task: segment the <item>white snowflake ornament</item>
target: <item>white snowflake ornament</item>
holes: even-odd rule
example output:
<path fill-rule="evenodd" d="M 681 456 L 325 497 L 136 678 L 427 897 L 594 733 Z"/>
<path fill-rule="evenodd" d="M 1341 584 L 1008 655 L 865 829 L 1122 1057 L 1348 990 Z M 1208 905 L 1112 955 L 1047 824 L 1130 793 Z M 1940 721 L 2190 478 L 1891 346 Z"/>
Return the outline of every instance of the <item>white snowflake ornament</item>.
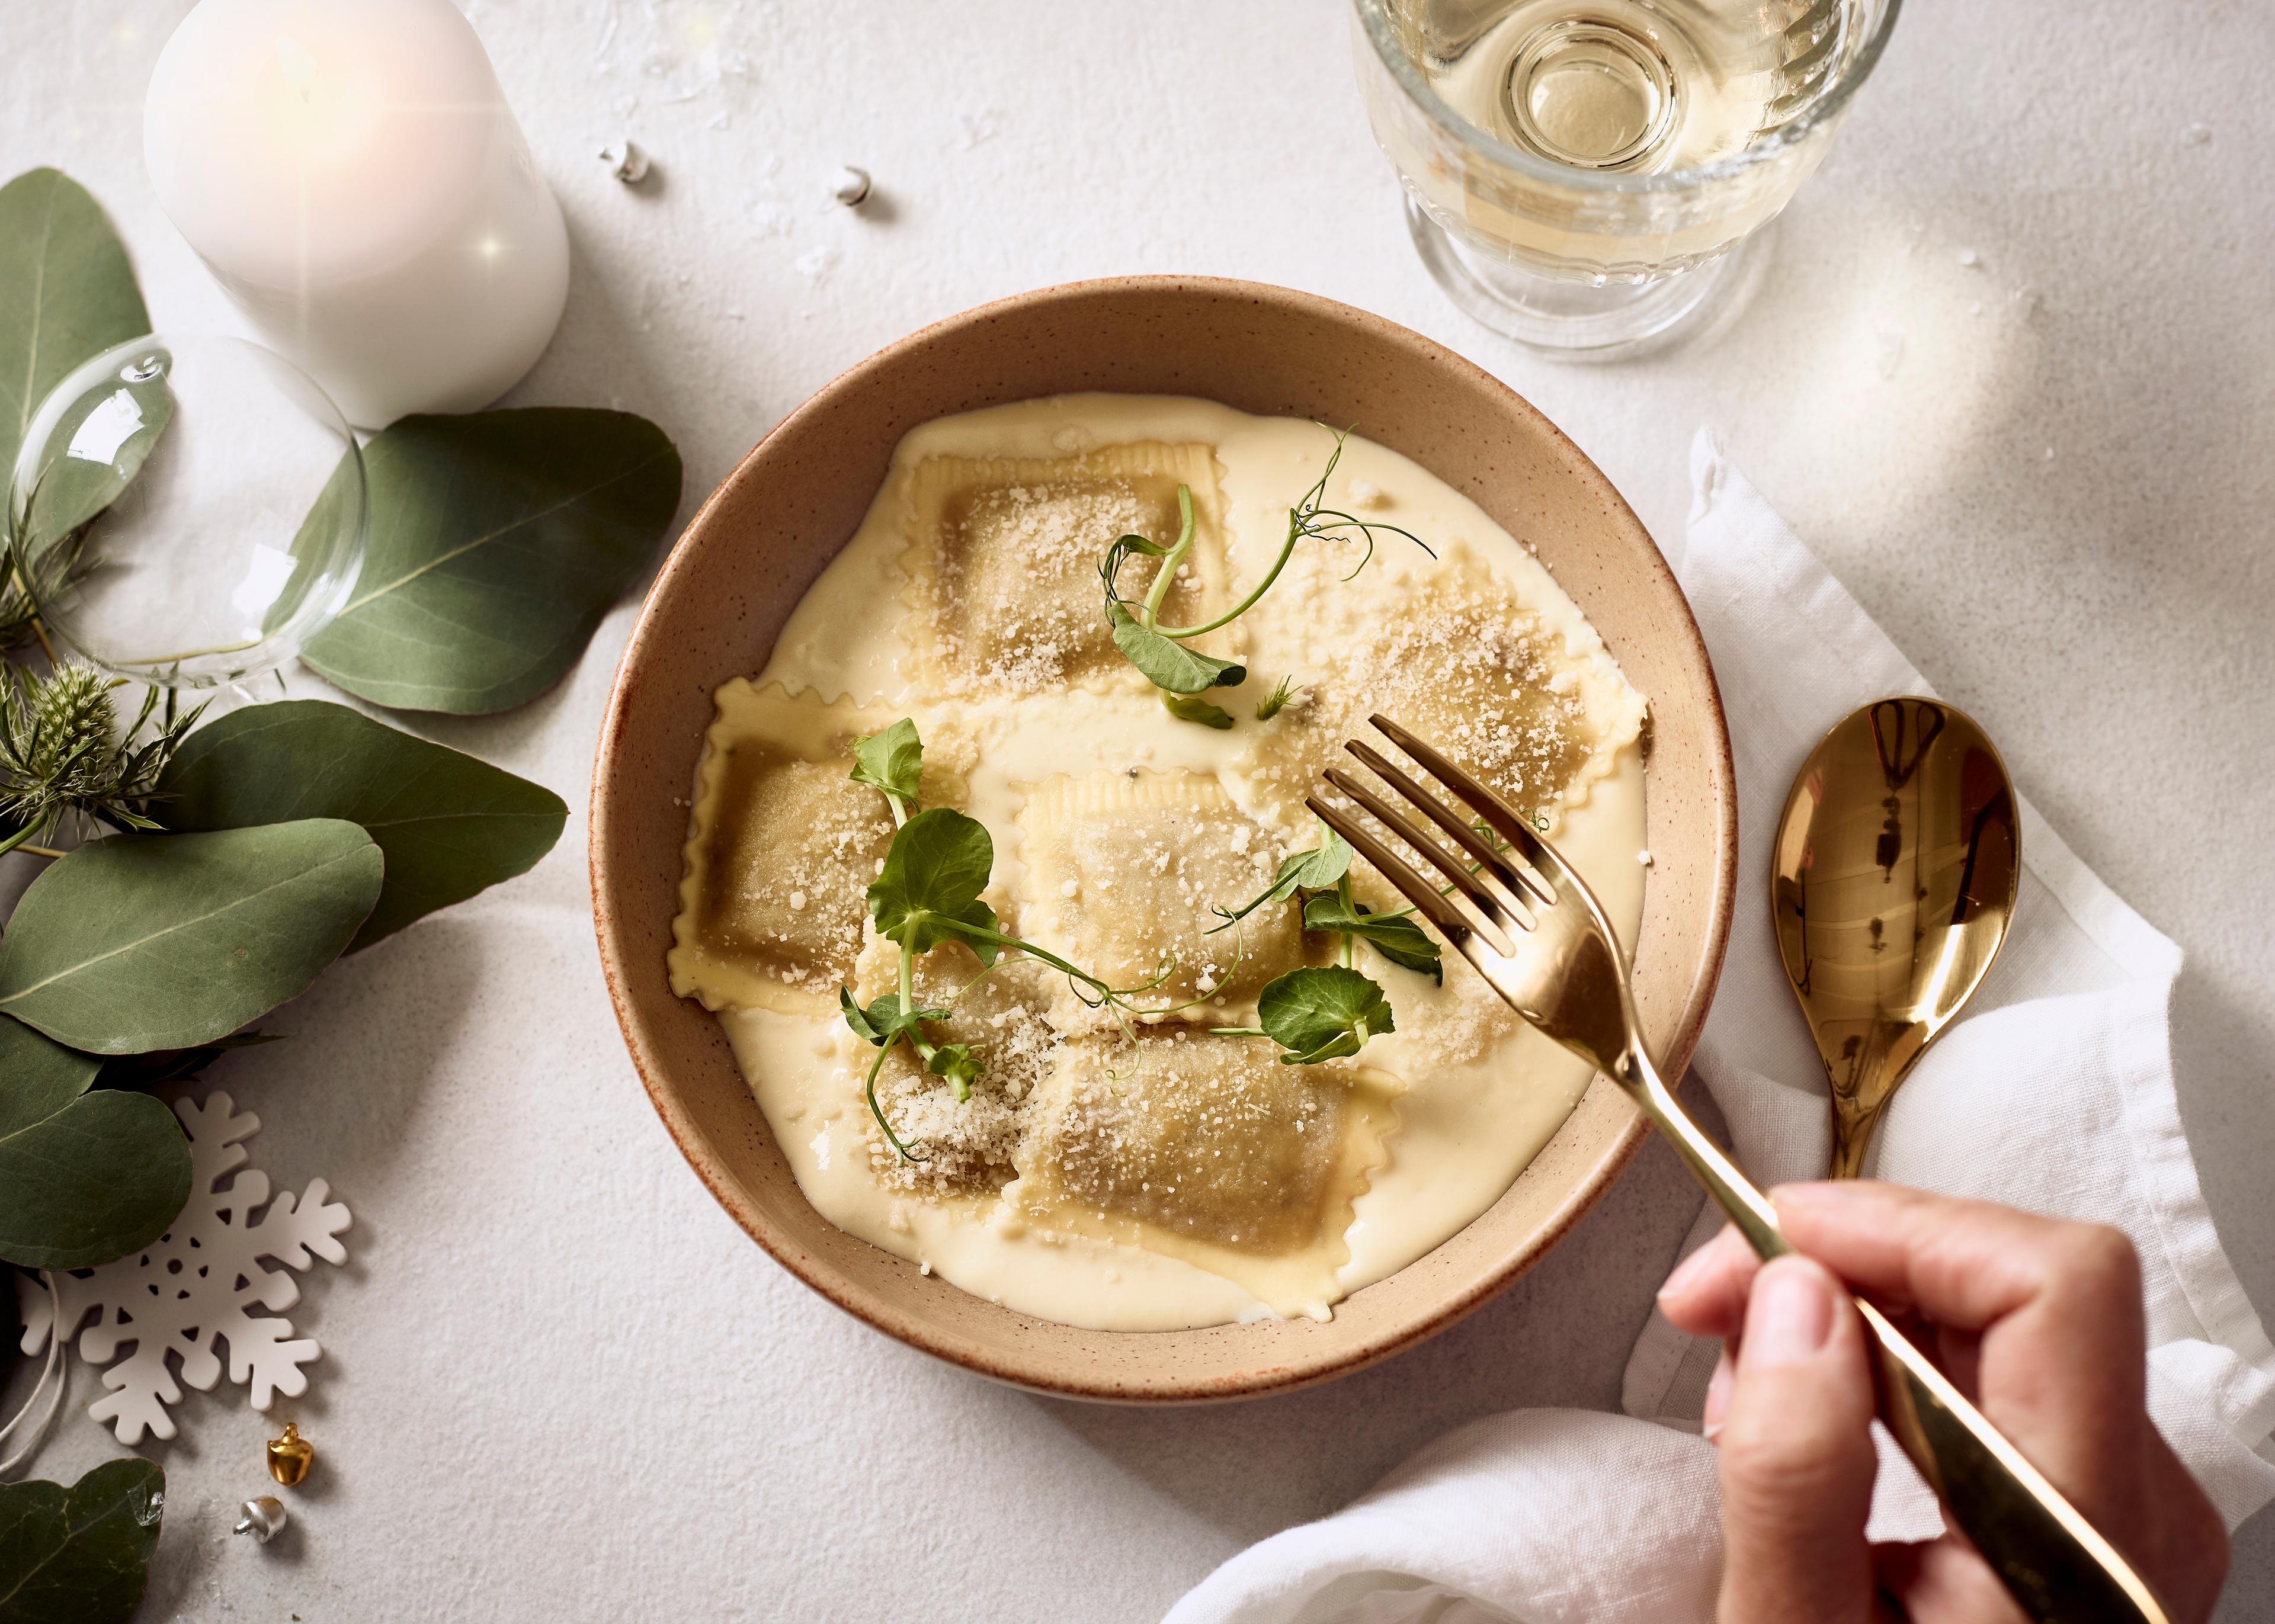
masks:
<path fill-rule="evenodd" d="M 165 1440 L 177 1435 L 167 1405 L 183 1396 L 169 1368 L 169 1356 L 179 1360 L 181 1379 L 200 1392 L 211 1389 L 222 1372 L 213 1345 L 216 1335 L 229 1342 L 231 1381 L 248 1384 L 251 1408 L 266 1412 L 277 1391 L 296 1397 L 307 1387 L 303 1366 L 321 1355 L 317 1341 L 291 1338 L 292 1326 L 283 1318 L 250 1317 L 253 1304 L 280 1311 L 297 1303 L 300 1292 L 293 1274 L 263 1266 L 262 1258 L 305 1271 L 313 1254 L 337 1265 L 347 1255 L 337 1236 L 351 1223 L 347 1208 L 328 1198 L 326 1181 L 312 1180 L 302 1197 L 283 1191 L 271 1201 L 269 1177 L 258 1170 L 235 1171 L 249 1159 L 242 1143 L 261 1127 L 256 1114 L 235 1114 L 231 1096 L 216 1091 L 200 1104 L 175 1102 L 193 1152 L 192 1194 L 170 1229 L 147 1248 L 89 1271 L 54 1273 L 55 1299 L 26 1283 L 24 1352 L 41 1353 L 51 1331 L 67 1343 L 76 1335 L 81 1358 L 106 1368 L 102 1379 L 110 1394 L 87 1409 L 91 1420 L 113 1423 L 121 1444 L 137 1445 L 147 1431 Z M 118 1348 L 132 1344 L 133 1352 L 114 1365 Z"/>

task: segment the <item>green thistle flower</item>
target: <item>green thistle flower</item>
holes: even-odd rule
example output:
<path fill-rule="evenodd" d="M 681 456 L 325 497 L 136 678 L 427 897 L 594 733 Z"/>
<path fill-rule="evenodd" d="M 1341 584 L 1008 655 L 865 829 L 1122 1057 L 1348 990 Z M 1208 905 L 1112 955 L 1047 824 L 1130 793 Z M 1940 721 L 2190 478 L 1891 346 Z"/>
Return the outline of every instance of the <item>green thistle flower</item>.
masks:
<path fill-rule="evenodd" d="M 0 821 L 13 827 L 0 842 L 0 853 L 15 848 L 75 815 L 82 830 L 94 822 L 136 831 L 157 827 L 145 810 L 162 771 L 203 707 L 178 717 L 172 693 L 164 695 L 164 715 L 154 737 L 137 743 L 162 701 L 158 689 L 148 689 L 132 725 L 121 731 L 112 693 L 125 680 L 107 677 L 89 666 L 64 664 L 43 679 L 12 663 L 0 686 Z"/>

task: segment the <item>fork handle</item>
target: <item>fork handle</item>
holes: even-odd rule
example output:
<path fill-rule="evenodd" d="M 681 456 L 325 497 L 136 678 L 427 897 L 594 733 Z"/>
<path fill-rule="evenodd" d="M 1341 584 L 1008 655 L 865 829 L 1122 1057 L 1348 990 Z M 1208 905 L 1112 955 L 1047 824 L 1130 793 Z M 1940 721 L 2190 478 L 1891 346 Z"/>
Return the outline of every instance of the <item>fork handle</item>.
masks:
<path fill-rule="evenodd" d="M 1879 1416 L 1938 1497 L 1950 1520 L 1971 1542 L 2036 1624 L 2075 1624 L 2083 1620 L 2139 1620 L 2143 1624 L 2169 1624 L 2168 1615 L 2150 1589 L 2113 1547 L 1886 1317 L 1863 1297 L 1853 1299 L 1874 1341 Z M 1704 1189 L 1765 1260 L 1795 1250 L 1779 1227 L 1772 1203 L 1689 1116 L 1633 1037 L 1611 1074 L 1664 1134 Z"/>

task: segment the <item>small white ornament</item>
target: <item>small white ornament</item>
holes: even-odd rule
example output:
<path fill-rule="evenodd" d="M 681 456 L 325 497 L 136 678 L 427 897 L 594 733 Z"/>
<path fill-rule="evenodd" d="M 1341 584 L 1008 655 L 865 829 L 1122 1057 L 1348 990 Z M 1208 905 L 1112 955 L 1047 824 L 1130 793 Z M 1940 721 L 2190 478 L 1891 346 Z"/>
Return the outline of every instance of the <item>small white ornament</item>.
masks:
<path fill-rule="evenodd" d="M 258 1170 L 236 1171 L 249 1159 L 241 1142 L 260 1129 L 256 1114 L 235 1114 L 231 1096 L 217 1090 L 200 1103 L 174 1102 L 193 1152 L 192 1196 L 173 1226 L 151 1246 L 84 1273 L 54 1272 L 57 1302 L 23 1274 L 24 1353 L 40 1353 L 52 1329 L 65 1344 L 77 1335 L 79 1355 L 90 1363 L 108 1365 L 102 1377 L 110 1394 L 87 1407 L 89 1419 L 113 1423 L 119 1443 L 137 1445 L 147 1431 L 165 1440 L 177 1435 L 167 1405 L 182 1398 L 167 1362 L 178 1359 L 182 1381 L 200 1391 L 211 1390 L 223 1371 L 212 1347 L 216 1334 L 229 1342 L 231 1381 L 249 1384 L 248 1401 L 254 1410 L 267 1412 L 276 1392 L 297 1397 L 307 1388 L 303 1365 L 321 1356 L 314 1339 L 292 1339 L 289 1320 L 252 1318 L 246 1311 L 256 1303 L 276 1311 L 296 1304 L 300 1292 L 293 1274 L 264 1267 L 262 1258 L 305 1271 L 313 1254 L 337 1265 L 347 1255 L 337 1236 L 351 1221 L 345 1205 L 329 1201 L 326 1181 L 313 1179 L 301 1198 L 283 1191 L 271 1201 L 269 1177 Z M 127 1343 L 134 1349 L 125 1360 L 110 1363 Z"/>
<path fill-rule="evenodd" d="M 636 185 L 646 178 L 650 170 L 649 160 L 643 149 L 627 137 L 622 137 L 600 147 L 596 155 L 615 178 L 628 185 Z"/>
<path fill-rule="evenodd" d="M 844 166 L 832 179 L 831 194 L 836 203 L 848 207 L 858 207 L 866 200 L 872 192 L 872 179 L 867 170 L 853 166 Z"/>

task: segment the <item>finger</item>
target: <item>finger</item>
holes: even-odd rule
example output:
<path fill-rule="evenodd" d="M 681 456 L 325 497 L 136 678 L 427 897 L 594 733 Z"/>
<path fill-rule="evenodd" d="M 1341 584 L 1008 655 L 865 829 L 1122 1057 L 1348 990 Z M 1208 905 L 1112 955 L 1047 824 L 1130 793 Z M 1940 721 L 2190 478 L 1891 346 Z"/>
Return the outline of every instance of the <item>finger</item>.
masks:
<path fill-rule="evenodd" d="M 1957 1535 L 1947 1534 L 1930 1543 L 1883 1545 L 1873 1547 L 1873 1564 L 1880 1587 L 1914 1624 L 2029 1624 L 2028 1618 L 1974 1548 Z"/>
<path fill-rule="evenodd" d="M 1836 1280 L 1806 1258 L 1783 1258 L 1761 1267 L 1755 1278 L 1719 1438 L 1727 1560 L 1719 1612 L 1724 1624 L 1867 1624 L 1873 1615 L 1871 1559 L 1864 1535 L 1876 1465 L 1869 1431 L 1874 1398 L 1861 1321 Z"/>
<path fill-rule="evenodd" d="M 1658 1302 L 1661 1313 L 1679 1328 L 1697 1336 L 1735 1337 L 1743 1319 L 1747 1297 L 1761 1260 L 1735 1226 L 1727 1226 L 1714 1238 L 1682 1262 L 1659 1290 Z"/>
<path fill-rule="evenodd" d="M 1788 1186 L 1775 1192 L 1781 1226 L 1795 1244 L 1870 1295 L 1911 1307 L 1940 1326 L 1980 1333 L 1972 1377 L 1979 1404 L 1996 1424 L 2091 1518 L 2128 1522 L 2139 1505 L 2150 1430 L 2145 1417 L 2145 1338 L 2138 1261 L 2128 1242 L 2114 1229 L 2040 1217 L 1988 1204 L 1938 1197 L 1886 1184 L 1858 1182 Z"/>

